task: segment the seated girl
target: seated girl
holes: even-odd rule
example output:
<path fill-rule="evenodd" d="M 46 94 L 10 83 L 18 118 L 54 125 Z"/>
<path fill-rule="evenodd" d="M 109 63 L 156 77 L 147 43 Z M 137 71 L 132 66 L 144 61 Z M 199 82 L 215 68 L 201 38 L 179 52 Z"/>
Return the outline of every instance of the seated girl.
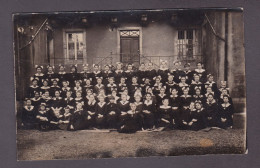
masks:
<path fill-rule="evenodd" d="M 30 99 L 26 99 L 25 106 L 24 106 L 21 114 L 22 122 L 22 126 L 27 129 L 31 129 L 35 128 L 36 118 L 36 111 L 37 113 L 35 106 L 33 106 L 31 101 Z"/>
<path fill-rule="evenodd" d="M 189 106 L 190 107 L 186 109 L 182 109 L 182 114 L 181 118 L 182 122 L 179 128 L 183 130 L 191 130 L 191 127 L 193 123 L 196 120 L 193 120 L 192 115 L 193 114 L 194 114 L 196 110 L 195 106 L 195 102 L 191 102 Z"/>
<path fill-rule="evenodd" d="M 51 106 L 52 102 L 52 97 L 50 96 L 49 91 L 45 91 L 45 92 L 42 96 L 42 102 L 46 104 L 46 109 L 48 109 L 49 110 Z"/>
<path fill-rule="evenodd" d="M 45 103 L 41 103 L 38 111 L 37 112 L 36 118 L 38 122 L 39 130 L 44 131 L 49 130 L 50 123 L 49 118 L 49 112 L 46 108 L 46 104 Z"/>
<path fill-rule="evenodd" d="M 123 70 L 123 64 L 121 62 L 117 62 L 116 65 L 116 71 L 115 69 L 113 76 L 114 74 L 115 79 L 115 83 L 120 83 L 120 81 L 121 77 L 125 77 L 125 75 L 123 74 L 125 74 Z"/>
<path fill-rule="evenodd" d="M 125 74 L 124 74 L 127 80 L 126 79 L 126 83 L 129 87 L 130 86 L 132 81 L 131 82 L 132 76 L 133 78 L 136 74 L 133 69 L 133 64 L 129 63 L 127 66 L 127 70 L 125 72 Z"/>
<path fill-rule="evenodd" d="M 150 93 L 147 93 L 145 97 L 145 99 L 143 105 L 142 115 L 143 121 L 142 125 L 144 130 L 149 129 L 147 130 L 152 129 L 154 128 L 154 117 L 156 116 L 154 116 L 156 108 L 155 104 L 152 99 L 152 97 Z"/>
<path fill-rule="evenodd" d="M 160 107 L 158 106 L 162 105 L 162 100 L 168 98 L 168 95 L 165 94 L 165 87 L 161 87 L 160 89 L 160 93 L 157 95 L 156 96 L 157 107 Z"/>
<path fill-rule="evenodd" d="M 187 87 L 185 88 L 183 88 L 183 95 L 180 96 L 180 100 L 181 108 L 186 109 L 188 108 L 192 100 L 191 94 L 190 96 L 189 93 L 189 88 Z"/>
<path fill-rule="evenodd" d="M 43 93 L 45 93 L 47 90 L 49 92 L 50 91 L 49 80 L 47 79 L 43 79 L 43 83 L 42 81 L 43 85 L 44 86 L 40 87 L 40 91 Z"/>
<path fill-rule="evenodd" d="M 103 79 L 102 74 L 100 70 L 100 66 L 97 64 L 93 64 L 93 73 L 92 71 L 93 79 L 93 85 L 96 85 L 97 84 L 97 80 L 98 78 L 102 78 L 103 81 Z"/>
<path fill-rule="evenodd" d="M 29 86 L 26 97 L 29 98 L 33 98 L 35 95 L 34 96 L 35 92 L 40 92 L 41 90 L 39 86 L 38 87 L 39 78 L 36 77 L 36 78 L 31 77 L 30 79 L 32 83 L 32 84 L 33 85 Z"/>
<path fill-rule="evenodd" d="M 107 125 L 109 129 L 117 129 L 118 127 L 118 120 L 119 112 L 115 98 L 115 97 L 111 95 L 110 97 L 109 95 L 109 103 L 107 105 L 107 115 L 106 119 Z"/>
<path fill-rule="evenodd" d="M 103 95 L 99 95 L 98 97 L 99 101 L 96 106 L 95 110 L 96 116 L 96 127 L 99 129 L 105 128 L 106 124 L 105 122 L 106 122 L 107 109 L 107 105 L 105 101 L 105 97 Z"/>
<path fill-rule="evenodd" d="M 44 66 L 35 65 L 36 72 L 33 77 L 34 78 L 38 78 L 38 84 L 40 88 L 42 86 L 42 82 L 45 77 L 46 76 L 42 73 L 43 67 Z"/>
<path fill-rule="evenodd" d="M 219 119 L 220 117 L 219 126 L 220 128 L 227 129 L 232 128 L 233 124 L 233 118 L 234 110 L 233 106 L 229 101 L 229 97 L 226 95 L 224 95 L 223 98 L 223 103 L 219 105 L 218 112 L 219 110 Z"/>
<path fill-rule="evenodd" d="M 110 97 L 108 96 L 113 96 L 113 98 L 116 104 L 117 104 L 120 99 L 120 98 L 117 94 L 117 90 L 112 90 L 112 93 L 109 95 L 107 96 Z"/>
<path fill-rule="evenodd" d="M 89 65 L 88 64 L 84 64 L 82 65 L 83 67 L 83 71 L 80 72 L 80 79 L 83 80 L 88 79 L 92 79 L 93 78 L 93 74 L 91 73 L 89 69 Z"/>
<path fill-rule="evenodd" d="M 68 106 L 72 109 L 74 109 L 76 104 L 75 101 L 74 97 L 73 99 L 72 96 L 72 92 L 71 91 L 67 91 L 66 96 L 64 99 L 64 105 L 65 107 Z"/>
<path fill-rule="evenodd" d="M 118 85 L 118 89 L 117 89 L 120 95 L 121 94 L 122 94 L 123 91 L 129 88 L 126 87 L 128 87 L 126 83 L 124 82 L 126 82 L 126 78 L 125 77 L 121 77 L 120 79 L 120 83 Z"/>
<path fill-rule="evenodd" d="M 75 87 L 73 88 L 73 92 L 72 97 L 76 97 L 76 92 L 82 92 L 83 90 L 81 86 L 82 81 L 80 80 L 75 80 L 74 83 L 75 83 Z"/>
<path fill-rule="evenodd" d="M 141 129 L 141 121 L 140 112 L 136 110 L 136 105 L 133 103 L 130 104 L 131 109 L 126 112 L 124 121 L 122 122 L 118 131 L 118 132 L 123 133 L 134 133 L 139 130 Z"/>
<path fill-rule="evenodd" d="M 66 75 L 65 66 L 60 64 L 59 67 L 59 71 L 57 75 L 58 80 L 59 78 L 58 82 L 60 82 L 58 84 L 61 88 L 62 86 L 62 81 L 66 80 Z"/>
<path fill-rule="evenodd" d="M 194 80 L 192 80 L 192 82 L 190 86 L 190 93 L 191 95 L 195 95 L 196 89 L 198 89 L 198 87 L 201 91 L 201 94 L 204 94 L 205 93 L 205 89 L 204 85 L 200 82 L 200 76 L 199 75 L 195 73 L 194 76 Z"/>
<path fill-rule="evenodd" d="M 81 91 L 77 91 L 76 93 L 76 97 L 74 99 L 76 104 L 77 103 L 81 103 L 84 107 L 84 102 L 85 102 L 83 98 L 82 97 L 82 92 Z"/>
<path fill-rule="evenodd" d="M 132 76 L 132 81 L 131 85 L 128 86 L 129 95 L 132 96 L 133 96 L 137 88 L 140 88 L 140 85 L 138 83 L 138 77 L 134 76 L 133 78 Z"/>
<path fill-rule="evenodd" d="M 57 78 L 53 78 L 52 80 L 51 78 L 52 84 L 52 86 L 50 88 L 50 93 L 51 97 L 54 97 L 55 95 L 55 91 L 60 91 L 61 89 L 59 85 L 58 84 L 59 79 Z"/>
<path fill-rule="evenodd" d="M 91 96 L 90 94 L 88 101 L 85 106 L 85 110 L 87 111 L 86 121 L 87 125 L 88 128 L 92 128 L 96 126 L 96 121 L 95 123 L 96 117 L 96 112 L 97 100 L 96 102 L 95 98 L 93 94 Z"/>
<path fill-rule="evenodd" d="M 127 99 L 127 95 L 123 93 L 121 96 L 121 101 L 119 101 L 118 105 L 118 109 L 120 113 L 119 119 L 119 123 L 121 123 L 118 125 L 122 125 L 120 124 L 123 123 L 125 119 L 127 112 L 127 110 L 128 112 L 130 108 L 130 104 L 128 100 Z"/>
<path fill-rule="evenodd" d="M 77 103 L 76 106 L 76 107 L 73 113 L 70 118 L 69 129 L 69 130 L 73 130 L 73 131 L 77 130 L 81 130 L 86 128 L 87 121 L 86 120 L 86 115 L 83 109 L 83 105 L 81 103 Z"/>
<path fill-rule="evenodd" d="M 165 60 L 161 60 L 160 65 L 160 67 L 158 71 L 157 70 L 157 75 L 161 76 L 161 82 L 163 83 L 167 82 L 168 74 L 169 73 L 170 73 L 168 66 L 168 62 Z"/>
<path fill-rule="evenodd" d="M 42 102 L 43 101 L 41 97 L 40 96 L 40 92 L 35 92 L 34 95 L 35 95 L 32 99 L 31 97 L 32 105 L 35 106 L 37 109 L 39 106 Z"/>
<path fill-rule="evenodd" d="M 153 79 L 157 74 L 156 70 L 154 69 L 153 64 L 154 63 L 151 62 L 147 63 L 146 69 L 146 73 L 145 77 L 149 79 L 151 82 Z M 151 84 L 153 84 L 152 82 Z"/>
<path fill-rule="evenodd" d="M 166 94 L 169 95 L 170 95 L 173 88 L 177 88 L 178 87 L 176 83 L 173 81 L 174 77 L 173 75 L 169 75 L 168 78 L 168 80 L 165 85 L 166 87 Z"/>
<path fill-rule="evenodd" d="M 105 87 L 102 83 L 103 78 L 101 77 L 97 77 L 96 80 L 96 85 L 94 87 L 94 92 L 97 96 L 99 93 L 100 89 L 105 89 Z"/>
<path fill-rule="evenodd" d="M 206 127 L 208 128 L 217 127 L 218 125 L 219 120 L 218 116 L 217 112 L 218 114 L 218 106 L 216 101 L 215 100 L 213 95 L 211 94 L 209 94 L 206 101 L 205 106 L 205 112 L 203 118 L 204 116 L 204 122 Z"/>
<path fill-rule="evenodd" d="M 107 94 L 111 94 L 113 92 L 111 91 L 117 89 L 117 84 L 114 83 L 114 77 L 109 77 L 108 80 L 109 83 L 106 85 L 106 92 Z"/>
<path fill-rule="evenodd" d="M 80 75 L 77 71 L 77 65 L 72 65 L 70 69 L 70 73 L 67 73 L 66 76 L 66 80 L 68 80 L 72 88 L 76 86 L 75 85 L 74 81 L 79 80 L 80 80 Z"/>
<path fill-rule="evenodd" d="M 160 89 L 163 87 L 164 87 L 162 82 L 161 81 L 161 76 L 158 76 L 154 78 L 155 82 L 155 83 L 152 88 L 155 95 L 156 95 L 160 93 Z"/>
<path fill-rule="evenodd" d="M 103 82 L 106 87 L 109 82 L 109 78 L 113 76 L 113 74 L 111 70 L 109 69 L 111 69 L 111 65 L 106 64 L 104 67 L 104 69 L 101 74 L 101 75 L 103 78 Z"/>
<path fill-rule="evenodd" d="M 190 119 L 191 122 L 189 124 L 190 130 L 192 130 L 197 131 L 205 128 L 203 116 L 205 111 L 202 106 L 201 102 L 197 101 L 196 103 L 195 101 L 195 106 L 196 110 L 191 112 Z"/>
<path fill-rule="evenodd" d="M 200 101 L 204 104 L 206 101 L 206 100 L 205 96 L 201 94 L 201 89 L 200 88 L 196 88 L 195 91 L 195 93 L 192 97 L 192 101 L 196 102 L 194 101 Z"/>
<path fill-rule="evenodd" d="M 156 97 L 153 92 L 153 88 L 152 87 L 148 87 L 146 91 L 146 95 L 148 92 L 151 96 L 154 104 L 158 104 L 157 103 Z"/>
<path fill-rule="evenodd" d="M 175 125 L 175 122 L 173 118 L 172 112 L 172 108 L 169 104 L 169 99 L 166 98 L 162 100 L 162 105 L 159 106 L 158 111 L 158 115 L 159 113 L 158 118 L 159 116 L 158 125 L 160 127 L 162 127 L 162 130 L 167 130 L 172 129 L 173 125 L 174 123 Z"/>
<path fill-rule="evenodd" d="M 71 119 L 72 114 L 72 110 L 67 106 L 66 108 L 65 106 L 62 110 L 61 114 L 62 116 L 59 121 L 59 128 L 63 130 L 69 130 L 69 126 Z"/>
<path fill-rule="evenodd" d="M 45 76 L 45 79 L 49 79 L 47 80 L 50 81 L 53 79 L 58 77 L 58 75 L 54 72 L 54 68 L 56 67 L 48 65 L 47 68 L 47 72 Z"/>
<path fill-rule="evenodd" d="M 178 92 L 179 96 L 183 95 L 183 90 L 184 88 L 188 88 L 190 86 L 186 83 L 187 77 L 185 76 L 181 76 L 180 79 L 180 83 L 178 85 Z"/>
<path fill-rule="evenodd" d="M 205 88 L 210 87 L 211 87 L 213 92 L 217 94 L 218 92 L 217 84 L 214 82 L 214 78 L 213 75 L 209 74 L 207 76 L 207 80 L 204 84 Z"/>
<path fill-rule="evenodd" d="M 207 79 L 206 73 L 207 74 L 205 70 L 205 69 L 202 68 L 203 66 L 201 62 L 199 62 L 197 63 L 197 67 L 193 72 L 194 75 L 195 73 L 199 75 L 200 79 L 200 82 L 205 83 Z"/>
<path fill-rule="evenodd" d="M 173 128 L 179 128 L 179 125 L 180 127 L 182 121 L 181 120 L 182 115 L 181 112 L 182 112 L 180 106 L 181 106 L 180 97 L 178 96 L 178 92 L 176 88 L 173 88 L 171 92 L 171 95 L 169 97 L 169 101 L 172 108 L 173 116 L 173 117 L 175 120 L 175 125 L 174 125 L 175 127 Z"/>
<path fill-rule="evenodd" d="M 64 98 L 66 97 L 66 93 L 69 91 L 71 91 L 71 88 L 69 86 L 69 81 L 64 80 L 63 82 L 62 80 L 62 85 L 63 87 L 61 89 L 61 97 Z"/>

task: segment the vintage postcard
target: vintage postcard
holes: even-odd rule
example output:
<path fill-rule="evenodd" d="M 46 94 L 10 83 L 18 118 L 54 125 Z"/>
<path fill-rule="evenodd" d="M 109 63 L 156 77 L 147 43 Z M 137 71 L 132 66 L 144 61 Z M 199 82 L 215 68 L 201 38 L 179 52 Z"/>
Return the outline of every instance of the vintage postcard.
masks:
<path fill-rule="evenodd" d="M 38 13 L 13 13 L 16 96 L 17 148 L 17 160 L 85 159 L 94 158 L 139 157 L 217 154 L 245 154 L 247 150 L 246 145 L 246 97 L 244 31 L 243 9 L 209 8 L 211 9 L 176 9 L 104 11 L 68 12 Z"/>

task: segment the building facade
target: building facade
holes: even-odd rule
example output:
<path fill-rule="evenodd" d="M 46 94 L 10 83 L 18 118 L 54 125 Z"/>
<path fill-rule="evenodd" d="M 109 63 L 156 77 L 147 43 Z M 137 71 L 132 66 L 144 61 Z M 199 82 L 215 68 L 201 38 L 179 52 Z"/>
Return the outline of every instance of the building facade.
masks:
<path fill-rule="evenodd" d="M 17 100 L 23 100 L 26 89 L 29 85 L 29 79 L 35 72 L 34 65 L 51 65 L 58 66 L 60 63 L 66 65 L 68 71 L 70 65 L 74 64 L 78 64 L 81 71 L 81 64 L 98 64 L 102 66 L 106 64 L 115 65 L 116 62 L 128 63 L 132 63 L 137 67 L 140 63 L 154 62 L 155 68 L 159 68 L 160 60 L 168 60 L 170 69 L 176 60 L 181 61 L 183 65 L 190 62 L 193 69 L 197 62 L 202 62 L 207 72 L 213 74 L 219 86 L 221 80 L 227 80 L 237 112 L 245 112 L 245 64 L 243 14 L 241 10 L 224 10 L 220 11 L 210 10 L 149 10 L 151 11 L 97 12 L 84 12 L 72 13 L 30 14 L 14 15 L 14 37 L 16 88 L 16 92 Z"/>

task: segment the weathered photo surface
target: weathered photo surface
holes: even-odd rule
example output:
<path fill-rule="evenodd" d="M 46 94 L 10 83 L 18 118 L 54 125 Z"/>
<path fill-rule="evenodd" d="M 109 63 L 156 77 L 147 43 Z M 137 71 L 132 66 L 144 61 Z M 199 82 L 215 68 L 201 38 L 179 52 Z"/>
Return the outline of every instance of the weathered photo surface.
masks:
<path fill-rule="evenodd" d="M 181 9 L 147 10 L 69 12 L 37 13 L 19 13 L 13 14 L 13 26 L 15 69 L 16 102 L 17 144 L 17 160 L 23 160 L 84 159 L 97 158 L 138 157 L 190 155 L 221 154 L 246 154 L 246 97 L 244 31 L 243 9 L 239 8 L 231 9 L 215 9 Z"/>

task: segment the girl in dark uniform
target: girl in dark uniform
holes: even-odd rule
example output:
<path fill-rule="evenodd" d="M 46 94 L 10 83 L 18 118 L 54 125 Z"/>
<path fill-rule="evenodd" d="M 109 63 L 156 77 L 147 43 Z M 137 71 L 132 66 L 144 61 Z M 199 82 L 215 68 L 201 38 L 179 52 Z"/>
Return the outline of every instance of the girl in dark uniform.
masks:
<path fill-rule="evenodd" d="M 66 77 L 65 66 L 60 64 L 59 67 L 59 71 L 57 75 L 58 80 L 59 78 L 59 83 L 58 84 L 61 88 L 62 86 L 62 81 L 67 80 Z"/>
<path fill-rule="evenodd" d="M 76 107 L 73 114 L 72 114 L 70 119 L 69 130 L 80 130 L 85 129 L 86 125 L 86 119 L 84 111 L 81 103 L 77 103 Z"/>
<path fill-rule="evenodd" d="M 58 77 L 56 73 L 54 72 L 54 68 L 56 67 L 48 65 L 47 68 L 47 72 L 45 76 L 45 79 L 48 79 L 50 82 L 53 78 L 57 78 Z"/>
<path fill-rule="evenodd" d="M 204 84 L 205 88 L 210 87 L 211 87 L 213 92 L 217 94 L 218 92 L 217 84 L 214 82 L 214 78 L 213 75 L 209 74 L 208 73 L 207 78 L 208 79 Z"/>
<path fill-rule="evenodd" d="M 180 129 L 185 130 L 191 130 L 191 127 L 193 123 L 193 121 L 195 121 L 194 119 L 192 122 L 193 117 L 192 119 L 192 113 L 193 115 L 196 111 L 195 104 L 195 102 L 191 102 L 189 106 L 190 107 L 186 109 L 182 109 L 182 115 L 181 120 L 182 118 L 182 123 L 180 127 Z"/>
<path fill-rule="evenodd" d="M 154 128 L 154 116 L 155 118 L 154 114 L 156 109 L 155 103 L 153 101 L 150 93 L 147 93 L 145 97 L 146 98 L 143 104 L 143 109 L 142 113 L 143 121 L 143 129 L 147 129 L 149 130 Z"/>
<path fill-rule="evenodd" d="M 146 73 L 145 77 L 147 78 L 152 82 L 153 82 L 153 78 L 157 76 L 157 73 L 153 66 L 153 64 L 154 63 L 150 62 L 148 63 L 147 64 Z M 152 86 L 154 83 L 151 83 Z"/>
<path fill-rule="evenodd" d="M 89 90 L 93 90 L 94 88 L 95 87 L 91 84 L 92 78 L 86 78 L 88 79 L 84 79 L 85 85 L 83 85 L 83 90 L 82 94 L 84 98 L 87 94 L 87 92 L 85 91 Z"/>
<path fill-rule="evenodd" d="M 109 77 L 108 81 L 109 79 L 109 82 L 106 86 L 106 92 L 107 94 L 111 94 L 113 92 L 111 91 L 116 89 L 117 91 L 117 86 L 118 88 L 117 84 L 114 83 L 114 77 Z"/>
<path fill-rule="evenodd" d="M 160 89 L 163 87 L 163 83 L 161 81 L 161 76 L 159 76 L 155 77 L 154 81 L 155 79 L 155 85 L 154 83 L 152 90 L 153 88 L 153 93 L 156 95 L 160 93 Z"/>
<path fill-rule="evenodd" d="M 158 108 L 161 104 L 162 106 L 162 100 L 166 99 L 167 97 L 168 99 L 168 95 L 165 94 L 165 87 L 161 87 L 160 90 L 160 92 L 157 96 L 156 94 L 156 98 L 157 102 L 156 100 L 157 104 L 157 106 Z"/>
<path fill-rule="evenodd" d="M 39 88 L 40 87 L 42 86 L 42 81 L 45 77 L 46 76 L 42 73 L 43 67 L 44 66 L 35 65 L 36 72 L 33 77 L 36 78 L 40 79 L 38 81 Z"/>
<path fill-rule="evenodd" d="M 42 96 L 42 102 L 46 104 L 46 109 L 49 110 L 52 104 L 52 98 L 49 93 L 49 91 L 45 91 L 45 92 Z"/>
<path fill-rule="evenodd" d="M 55 91 L 60 91 L 61 89 L 59 85 L 58 84 L 59 79 L 57 78 L 53 78 L 52 81 L 52 86 L 50 88 L 50 93 L 51 97 L 54 97 L 55 95 Z"/>
<path fill-rule="evenodd" d="M 98 97 L 99 101 L 96 106 L 95 110 L 96 116 L 96 124 L 97 128 L 102 129 L 103 127 L 104 129 L 106 125 L 105 120 L 106 122 L 107 109 L 107 105 L 105 101 L 105 97 L 101 95 Z"/>
<path fill-rule="evenodd" d="M 146 73 L 145 64 L 143 63 L 141 63 L 137 72 L 136 73 L 137 78 L 138 76 L 138 81 L 137 81 L 140 85 L 142 83 L 144 78 L 145 78 L 147 74 Z"/>
<path fill-rule="evenodd" d="M 192 81 L 193 77 L 193 74 L 191 70 L 190 69 L 190 63 L 186 63 L 184 66 L 184 70 L 182 72 L 181 76 L 187 76 L 187 78 L 186 83 L 190 85 Z"/>
<path fill-rule="evenodd" d="M 131 85 L 128 86 L 129 95 L 132 97 L 133 97 L 135 92 L 137 88 L 140 88 L 140 85 L 138 83 L 138 77 L 134 76 L 133 78 L 132 76 L 132 81 Z"/>
<path fill-rule="evenodd" d="M 103 83 L 106 87 L 109 82 L 109 78 L 113 76 L 113 74 L 111 70 L 110 71 L 111 66 L 107 64 L 107 65 L 104 66 L 104 72 L 103 70 L 101 75 L 103 78 Z"/>
<path fill-rule="evenodd" d="M 158 71 L 157 70 L 157 75 L 160 76 L 161 76 L 161 82 L 163 83 L 167 82 L 168 74 L 170 73 L 167 63 L 167 61 L 163 60 L 162 60 L 160 64 L 160 67 Z"/>
<path fill-rule="evenodd" d="M 35 96 L 35 92 L 39 92 L 40 91 L 40 87 L 38 85 L 39 78 L 36 77 L 36 78 L 31 77 L 31 80 L 32 84 L 33 85 L 29 86 L 27 93 L 27 98 L 33 98 Z"/>
<path fill-rule="evenodd" d="M 22 124 L 26 129 L 30 129 L 34 128 L 36 120 L 36 111 L 35 106 L 33 106 L 31 101 L 30 99 L 26 99 L 26 103 L 24 107 L 23 106 L 22 115 Z"/>
<path fill-rule="evenodd" d="M 219 102 L 218 100 L 219 104 L 225 103 L 224 102 L 223 100 L 224 96 L 228 96 L 229 102 L 232 106 L 233 104 L 233 103 L 232 99 L 228 93 L 228 90 L 226 89 L 222 89 L 222 92 L 220 96 L 219 97 Z"/>
<path fill-rule="evenodd" d="M 134 77 L 136 75 L 133 69 L 133 64 L 128 63 L 130 64 L 127 65 L 127 69 L 124 74 L 127 80 L 126 79 L 126 83 L 129 87 L 130 86 L 132 81 L 131 82 L 132 77 Z"/>
<path fill-rule="evenodd" d="M 171 69 L 171 73 L 174 77 L 174 82 L 179 83 L 180 81 L 180 76 L 183 75 L 184 75 L 182 70 L 180 69 L 181 63 L 182 62 L 176 61 L 174 62 L 173 63 L 175 67 L 172 71 Z"/>
<path fill-rule="evenodd" d="M 115 100 L 114 96 L 109 96 L 109 103 L 107 105 L 107 117 L 106 119 L 108 128 L 113 129 L 117 129 L 118 127 L 118 119 L 119 113 L 116 101 Z"/>
<path fill-rule="evenodd" d="M 186 83 L 187 77 L 185 76 L 181 76 L 180 79 L 181 80 L 179 84 L 178 85 L 178 92 L 179 96 L 183 95 L 183 89 L 188 87 L 190 86 Z"/>
<path fill-rule="evenodd" d="M 50 125 L 49 116 L 49 112 L 46 108 L 46 104 L 45 103 L 42 103 L 41 102 L 40 107 L 37 113 L 36 118 L 38 122 L 38 126 L 39 130 L 43 131 L 47 131 L 48 130 Z"/>
<path fill-rule="evenodd" d="M 116 65 L 116 71 L 115 69 L 113 76 L 114 74 L 115 79 L 115 83 L 120 83 L 121 76 L 122 77 L 126 76 L 124 74 L 123 68 L 123 64 L 121 62 L 117 62 Z"/>
<path fill-rule="evenodd" d="M 147 91 L 148 87 L 151 87 L 150 79 L 148 78 L 144 78 L 144 82 L 141 84 L 140 85 L 142 90 L 142 94 L 145 95 Z"/>
<path fill-rule="evenodd" d="M 119 94 L 122 94 L 124 90 L 128 89 L 126 83 L 125 84 L 126 78 L 125 77 L 121 77 L 120 79 L 120 83 L 118 85 L 118 89 L 117 89 Z"/>
<path fill-rule="evenodd" d="M 206 127 L 208 128 L 217 127 L 219 122 L 219 119 L 217 115 L 218 111 L 218 107 L 217 103 L 214 98 L 212 94 L 209 94 L 206 102 L 205 105 L 204 122 Z"/>
<path fill-rule="evenodd" d="M 64 98 L 65 98 L 68 91 L 71 91 L 71 88 L 69 86 L 69 81 L 62 81 L 62 85 L 63 87 L 61 89 L 61 97 Z"/>
<path fill-rule="evenodd" d="M 162 104 L 163 105 L 159 106 L 158 110 L 159 116 L 159 127 L 163 127 L 162 131 L 163 130 L 167 130 L 172 129 L 173 121 L 172 111 L 172 107 L 169 104 L 169 98 L 168 100 L 167 98 L 162 100 Z"/>
<path fill-rule="evenodd" d="M 165 85 L 166 87 L 166 94 L 169 95 L 171 94 L 173 88 L 177 88 L 178 87 L 176 83 L 173 81 L 174 77 L 173 75 L 169 75 L 168 78 L 168 80 Z"/>
<path fill-rule="evenodd" d="M 219 107 L 218 112 L 219 110 L 219 116 L 220 120 L 219 127 L 225 129 L 232 128 L 233 124 L 233 118 L 234 110 L 233 106 L 229 101 L 229 97 L 226 95 L 224 95 L 223 98 L 223 103 L 219 105 Z"/>
<path fill-rule="evenodd" d="M 187 94 L 189 93 L 189 88 L 187 87 L 185 88 L 183 88 L 183 95 L 180 96 L 180 101 L 182 108 L 187 109 L 189 106 L 192 100 L 192 99 L 191 95 Z"/>
<path fill-rule="evenodd" d="M 69 130 L 69 127 L 71 119 L 72 113 L 70 108 L 69 107 L 65 107 L 62 111 L 61 116 L 62 116 L 59 121 L 59 128 L 63 130 Z"/>
<path fill-rule="evenodd" d="M 92 80 L 93 85 L 96 85 L 97 84 L 97 80 L 98 78 L 102 78 L 103 81 L 101 70 L 100 72 L 100 66 L 97 64 L 93 64 L 93 73 L 92 71 L 93 78 L 93 82 Z"/>
<path fill-rule="evenodd" d="M 140 112 L 136 110 L 136 105 L 133 103 L 130 104 L 131 109 L 126 112 L 125 117 L 126 115 L 125 119 L 120 127 L 120 130 L 119 128 L 118 132 L 123 133 L 134 133 L 139 130 L 140 130 L 141 126 L 141 121 Z"/>
<path fill-rule="evenodd" d="M 197 101 L 201 101 L 203 105 L 206 101 L 206 100 L 205 96 L 201 94 L 201 92 L 200 88 L 196 88 L 195 91 L 195 93 L 192 97 L 192 101 L 195 101 L 193 102 Z"/>
<path fill-rule="evenodd" d="M 80 77 L 77 71 L 77 63 L 76 65 L 72 65 L 70 71 L 71 69 L 71 72 L 67 74 L 66 75 L 66 79 L 69 81 L 70 85 L 72 88 L 75 87 L 75 83 L 74 82 L 75 80 L 79 80 L 80 78 Z"/>
<path fill-rule="evenodd" d="M 179 128 L 181 124 L 182 120 L 181 119 L 182 116 L 180 106 L 180 97 L 178 96 L 178 92 L 176 88 L 173 88 L 171 92 L 171 95 L 169 97 L 169 101 L 172 108 L 173 116 L 173 117 L 175 121 L 174 128 Z"/>
<path fill-rule="evenodd" d="M 93 74 L 90 72 L 88 64 L 84 64 L 82 65 L 83 67 L 83 71 L 80 72 L 80 78 L 82 81 L 86 79 L 92 79 L 93 78 Z"/>
<path fill-rule="evenodd" d="M 199 75 L 200 79 L 200 82 L 205 83 L 207 79 L 207 74 L 205 70 L 205 69 L 202 68 L 202 66 L 203 66 L 201 62 L 198 62 L 197 64 L 197 68 L 194 70 L 193 74 L 195 74 L 195 73 Z"/>
<path fill-rule="evenodd" d="M 72 109 L 74 109 L 76 104 L 75 105 L 75 101 L 73 97 L 72 96 L 72 92 L 71 91 L 67 91 L 66 93 L 66 97 L 64 99 L 64 106 L 68 106 Z"/>
<path fill-rule="evenodd" d="M 79 92 L 81 92 L 82 94 L 83 90 L 82 85 L 81 87 L 82 81 L 80 80 L 75 80 L 74 83 L 75 83 L 75 87 L 73 89 L 72 97 L 76 97 L 76 93 Z"/>
<path fill-rule="evenodd" d="M 102 83 L 103 78 L 101 77 L 97 77 L 96 82 L 97 83 L 94 87 L 94 92 L 97 96 L 99 93 L 100 89 L 105 89 L 105 87 Z"/>
<path fill-rule="evenodd" d="M 85 104 L 85 108 L 87 112 L 87 126 L 88 128 L 92 128 L 96 126 L 96 121 L 95 123 L 96 117 L 97 116 L 96 113 L 97 100 L 96 102 L 95 98 L 93 94 L 89 96 L 89 99 L 86 105 Z"/>
<path fill-rule="evenodd" d="M 34 95 L 35 95 L 32 99 L 31 97 L 32 105 L 36 107 L 34 108 L 38 108 L 39 106 L 42 102 L 43 101 L 41 97 L 40 96 L 40 92 L 35 92 Z"/>
<path fill-rule="evenodd" d="M 205 128 L 203 116 L 204 116 L 205 111 L 202 106 L 201 102 L 197 101 L 199 102 L 195 102 L 196 111 L 193 111 L 191 114 L 191 122 L 190 129 L 196 131 L 200 130 Z"/>
<path fill-rule="evenodd" d="M 198 74 L 194 74 L 194 80 L 192 80 L 192 82 L 190 86 L 190 93 L 191 95 L 195 95 L 195 92 L 198 87 L 201 91 L 201 94 L 204 94 L 205 93 L 205 89 L 204 85 L 200 82 L 200 78 Z"/>
<path fill-rule="evenodd" d="M 118 109 L 120 113 L 119 120 L 119 125 L 123 125 L 122 124 L 124 121 L 126 117 L 127 112 L 130 110 L 130 104 L 128 100 L 127 99 L 127 95 L 123 93 L 121 96 L 121 101 L 118 102 Z"/>
<path fill-rule="evenodd" d="M 77 91 L 76 93 L 76 97 L 74 99 L 76 104 L 79 103 L 81 103 L 84 107 L 84 102 L 85 102 L 83 98 L 82 97 L 82 92 L 81 91 Z"/>
<path fill-rule="evenodd" d="M 47 90 L 49 92 L 50 91 L 49 80 L 47 79 L 43 79 L 43 85 L 44 86 L 40 87 L 40 91 L 44 94 Z"/>

